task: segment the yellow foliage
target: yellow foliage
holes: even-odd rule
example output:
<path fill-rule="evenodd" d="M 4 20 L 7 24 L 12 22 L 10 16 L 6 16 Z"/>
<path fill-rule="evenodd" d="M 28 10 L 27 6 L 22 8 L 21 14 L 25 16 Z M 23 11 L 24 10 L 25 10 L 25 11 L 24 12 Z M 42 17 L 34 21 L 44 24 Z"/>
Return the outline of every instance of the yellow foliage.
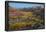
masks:
<path fill-rule="evenodd" d="M 14 29 L 16 30 L 22 28 L 20 27 L 25 27 L 27 25 L 31 25 L 31 22 L 27 23 L 28 22 L 16 22 L 18 23 L 11 24 L 9 25 L 9 29 L 15 30 Z"/>

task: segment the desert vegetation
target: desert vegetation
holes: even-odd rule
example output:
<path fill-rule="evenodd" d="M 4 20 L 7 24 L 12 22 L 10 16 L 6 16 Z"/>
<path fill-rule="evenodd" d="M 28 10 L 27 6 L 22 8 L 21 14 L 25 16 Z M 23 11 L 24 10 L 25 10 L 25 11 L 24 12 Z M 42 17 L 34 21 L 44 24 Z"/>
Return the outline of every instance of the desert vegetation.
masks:
<path fill-rule="evenodd" d="M 45 26 L 44 22 L 45 24 L 44 19 L 44 6 L 43 8 L 38 6 L 35 8 L 31 7 L 33 8 L 28 7 L 30 8 L 22 8 L 18 9 L 14 8 L 9 8 L 9 30 L 23 30 L 36 29 L 44 29 L 45 27 L 43 26 Z"/>

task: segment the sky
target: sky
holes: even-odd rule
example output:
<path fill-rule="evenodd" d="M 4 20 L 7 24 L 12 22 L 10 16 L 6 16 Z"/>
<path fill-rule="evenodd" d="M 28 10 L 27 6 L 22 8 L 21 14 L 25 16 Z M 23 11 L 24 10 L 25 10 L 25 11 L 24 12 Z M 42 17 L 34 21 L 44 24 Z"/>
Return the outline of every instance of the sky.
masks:
<path fill-rule="evenodd" d="M 15 8 L 22 8 L 26 7 L 24 8 L 32 7 L 39 6 L 43 7 L 43 5 L 41 4 L 33 4 L 21 3 L 9 3 L 9 6 Z"/>

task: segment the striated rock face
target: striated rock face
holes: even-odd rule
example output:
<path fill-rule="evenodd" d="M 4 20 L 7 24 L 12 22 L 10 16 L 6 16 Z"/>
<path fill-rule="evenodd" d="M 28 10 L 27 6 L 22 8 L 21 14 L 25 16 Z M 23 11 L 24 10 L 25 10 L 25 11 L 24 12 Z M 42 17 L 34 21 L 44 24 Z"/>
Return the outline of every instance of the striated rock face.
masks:
<path fill-rule="evenodd" d="M 24 14 L 20 12 L 15 9 L 9 9 L 9 17 L 19 16 L 23 16 Z"/>
<path fill-rule="evenodd" d="M 14 12 L 16 13 L 12 12 L 8 14 L 10 15 L 8 16 L 23 16 L 23 14 L 21 13 Z"/>

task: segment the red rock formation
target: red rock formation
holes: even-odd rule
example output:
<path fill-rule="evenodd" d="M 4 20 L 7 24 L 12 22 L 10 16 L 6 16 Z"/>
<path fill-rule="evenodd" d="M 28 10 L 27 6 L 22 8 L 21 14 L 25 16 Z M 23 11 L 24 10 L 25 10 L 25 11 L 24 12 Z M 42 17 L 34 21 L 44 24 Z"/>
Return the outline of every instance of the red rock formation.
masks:
<path fill-rule="evenodd" d="M 9 16 L 22 16 L 24 15 L 20 12 L 16 12 L 18 11 L 15 9 L 9 9 Z"/>

